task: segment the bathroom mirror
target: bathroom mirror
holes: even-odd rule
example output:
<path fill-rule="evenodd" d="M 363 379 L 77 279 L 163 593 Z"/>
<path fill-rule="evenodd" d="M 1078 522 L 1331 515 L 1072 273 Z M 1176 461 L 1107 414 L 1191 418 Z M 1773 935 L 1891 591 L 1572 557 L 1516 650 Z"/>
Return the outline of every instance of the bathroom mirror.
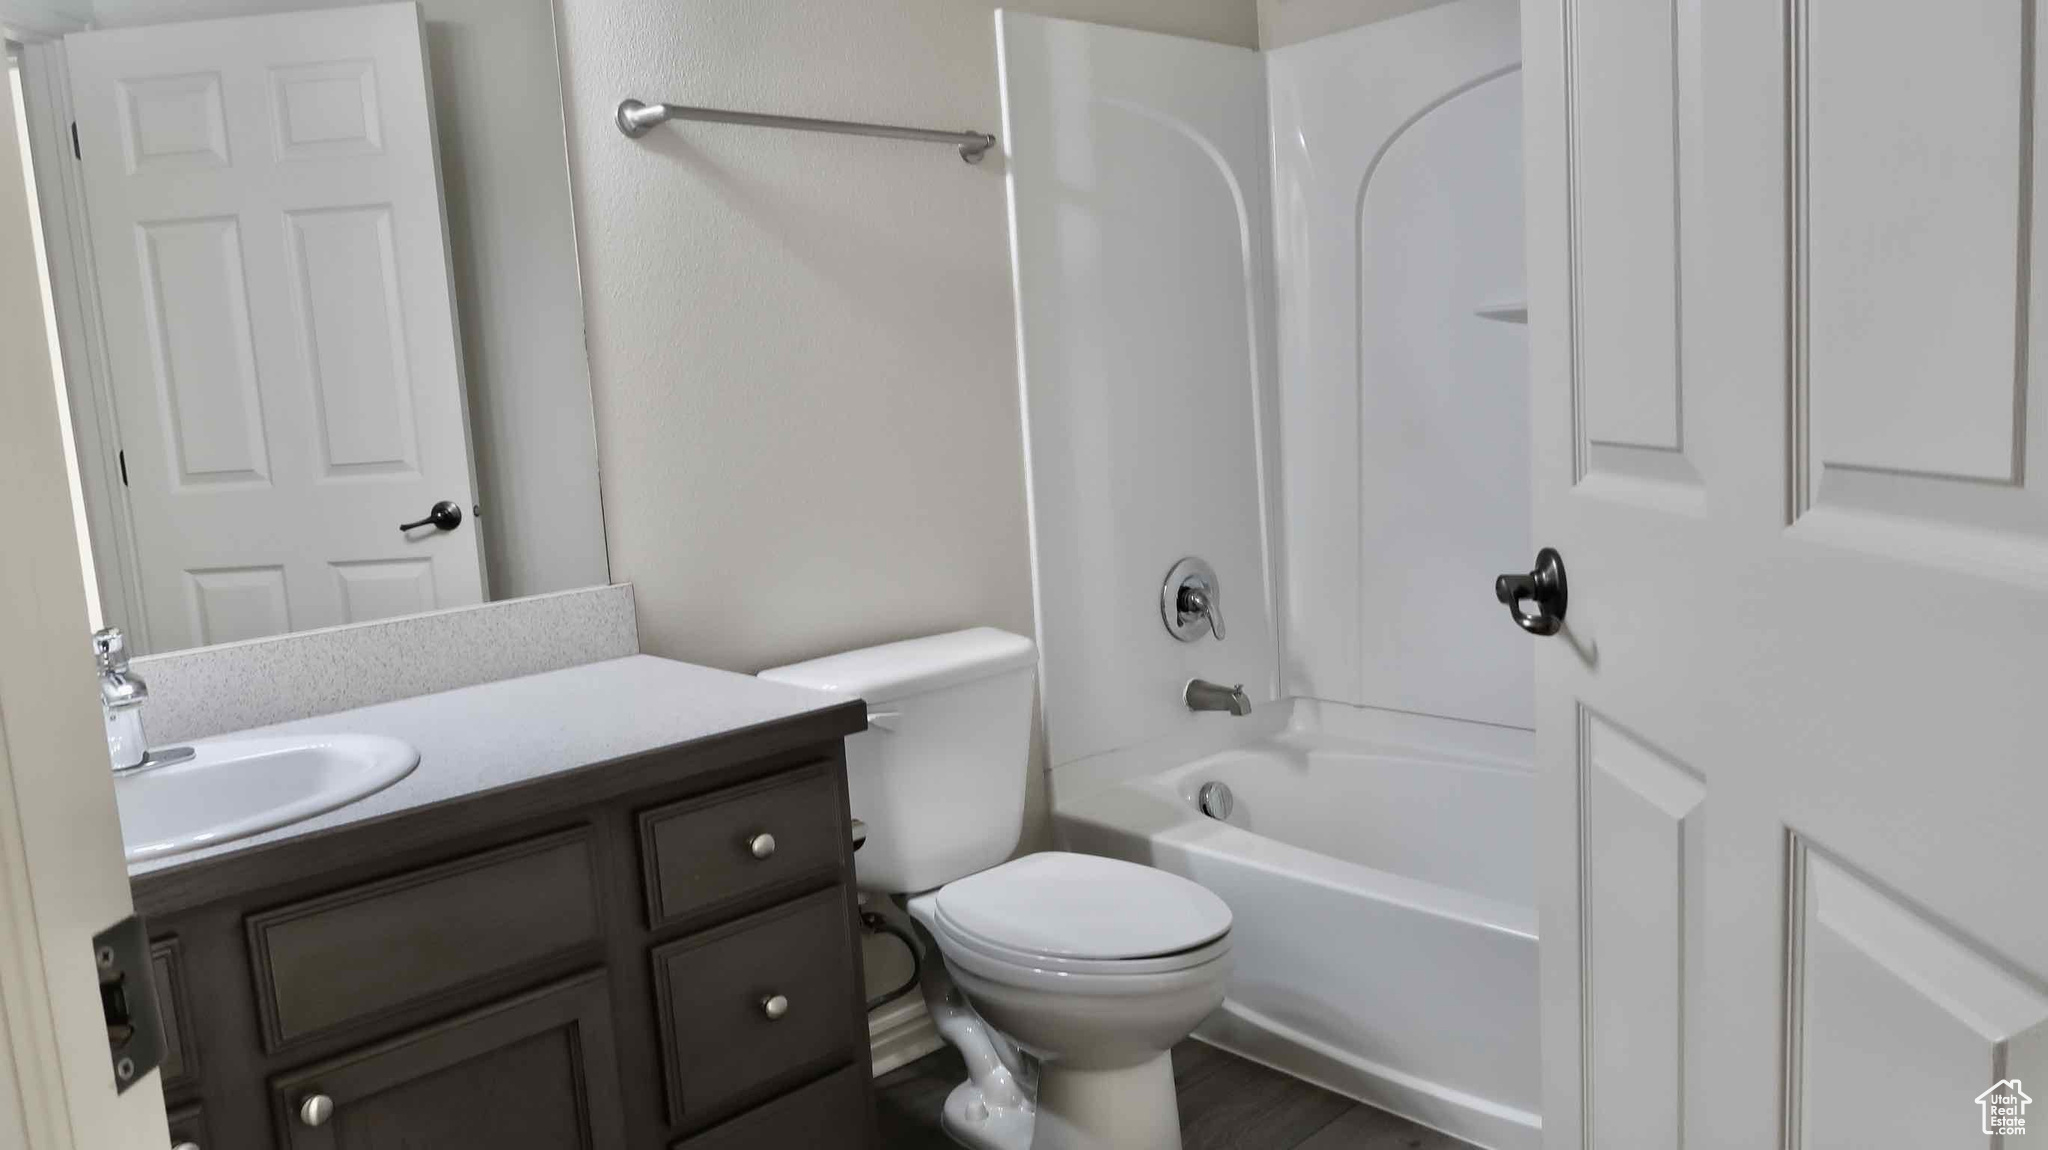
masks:
<path fill-rule="evenodd" d="M 88 551 L 104 623 L 125 629 L 132 653 L 157 653 L 604 583 L 608 580 L 553 5 L 547 0 L 448 0 L 324 7 L 295 0 L 97 0 L 93 28 L 15 59 L 16 124 L 33 163 Z"/>

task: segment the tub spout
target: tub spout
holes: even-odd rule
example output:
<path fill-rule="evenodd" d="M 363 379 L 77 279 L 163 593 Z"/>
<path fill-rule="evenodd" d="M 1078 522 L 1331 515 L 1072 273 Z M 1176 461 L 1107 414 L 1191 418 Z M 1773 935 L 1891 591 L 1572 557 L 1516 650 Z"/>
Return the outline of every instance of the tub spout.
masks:
<path fill-rule="evenodd" d="M 1190 711 L 1226 711 L 1235 716 L 1245 716 L 1251 713 L 1252 705 L 1241 684 L 1231 687 L 1226 687 L 1200 679 L 1191 679 L 1184 688 L 1184 699 Z"/>

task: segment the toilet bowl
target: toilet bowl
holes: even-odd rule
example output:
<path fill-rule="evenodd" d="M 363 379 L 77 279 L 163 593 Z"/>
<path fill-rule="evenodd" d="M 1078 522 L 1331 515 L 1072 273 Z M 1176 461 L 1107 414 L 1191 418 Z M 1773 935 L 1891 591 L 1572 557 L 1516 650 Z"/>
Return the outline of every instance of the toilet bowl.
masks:
<path fill-rule="evenodd" d="M 1122 861 L 1049 851 L 1018 859 L 907 901 L 907 908 L 942 955 L 947 979 L 926 979 L 927 1006 L 946 1033 L 947 981 L 963 995 L 978 1019 L 1034 1058 L 1038 1079 L 1023 1121 L 1011 1114 L 974 1071 L 948 1101 L 942 1123 L 954 1140 L 979 1150 L 1178 1150 L 1181 1142 L 1169 1050 L 1221 1003 L 1230 969 L 1229 910 L 1216 895 L 1179 876 Z"/>
<path fill-rule="evenodd" d="M 855 857 L 859 885 L 902 902 L 925 940 L 921 990 L 940 1034 L 961 1051 L 970 1075 L 946 1100 L 941 1121 L 949 1136 L 975 1150 L 1181 1150 L 1170 1050 L 1221 1003 L 1230 969 L 1230 912 L 1220 898 L 1186 878 L 1121 860 L 1052 851 L 1012 859 L 1022 828 L 1036 653 L 1031 641 L 995 629 L 979 628 L 850 652 L 760 673 L 762 678 L 861 697 L 869 705 L 869 729 L 846 740 L 850 812 L 866 824 L 865 842 Z"/>

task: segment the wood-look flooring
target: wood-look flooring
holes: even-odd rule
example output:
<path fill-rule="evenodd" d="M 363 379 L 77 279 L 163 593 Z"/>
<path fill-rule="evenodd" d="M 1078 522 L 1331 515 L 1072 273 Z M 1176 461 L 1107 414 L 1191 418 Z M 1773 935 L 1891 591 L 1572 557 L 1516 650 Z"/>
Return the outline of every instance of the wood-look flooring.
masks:
<path fill-rule="evenodd" d="M 1469 1144 L 1190 1039 L 1175 1047 L 1173 1057 L 1184 1150 L 1473 1150 Z M 876 1081 L 881 1146 L 889 1150 L 957 1150 L 940 1129 L 939 1114 L 945 1097 L 967 1075 L 959 1055 L 949 1046 Z"/>

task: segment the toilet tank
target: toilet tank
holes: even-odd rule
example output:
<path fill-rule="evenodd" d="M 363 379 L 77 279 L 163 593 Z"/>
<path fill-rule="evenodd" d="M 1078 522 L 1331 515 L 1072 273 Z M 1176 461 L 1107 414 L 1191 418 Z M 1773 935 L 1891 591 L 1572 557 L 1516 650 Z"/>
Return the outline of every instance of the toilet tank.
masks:
<path fill-rule="evenodd" d="M 760 672 L 763 679 L 860 696 L 868 705 L 870 729 L 846 739 L 851 814 L 866 825 L 866 844 L 854 855 L 860 887 L 883 893 L 919 893 L 1006 861 L 1019 842 L 1027 778 L 1036 656 L 1032 641 L 994 628 L 976 628 L 853 651 Z"/>

